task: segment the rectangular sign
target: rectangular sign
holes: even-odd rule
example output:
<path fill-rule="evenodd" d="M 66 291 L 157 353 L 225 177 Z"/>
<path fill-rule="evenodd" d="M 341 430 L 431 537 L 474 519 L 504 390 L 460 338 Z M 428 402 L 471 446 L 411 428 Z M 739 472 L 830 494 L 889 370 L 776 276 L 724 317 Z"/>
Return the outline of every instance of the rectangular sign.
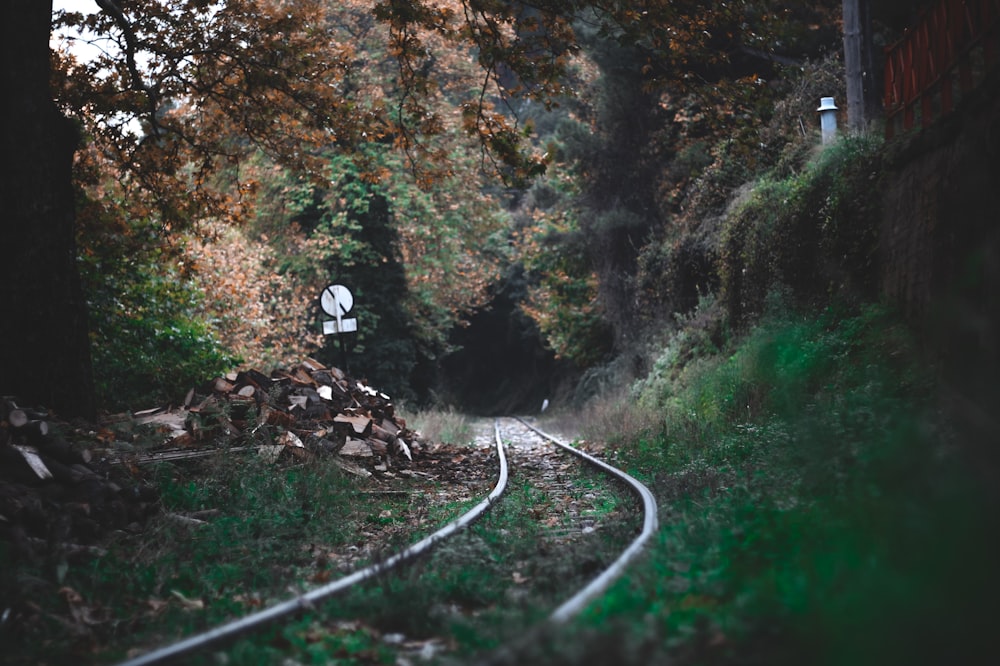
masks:
<path fill-rule="evenodd" d="M 357 332 L 357 319 L 353 318 L 348 319 L 340 319 L 338 328 L 338 320 L 332 320 L 323 322 L 323 334 L 328 335 L 342 333 Z"/>

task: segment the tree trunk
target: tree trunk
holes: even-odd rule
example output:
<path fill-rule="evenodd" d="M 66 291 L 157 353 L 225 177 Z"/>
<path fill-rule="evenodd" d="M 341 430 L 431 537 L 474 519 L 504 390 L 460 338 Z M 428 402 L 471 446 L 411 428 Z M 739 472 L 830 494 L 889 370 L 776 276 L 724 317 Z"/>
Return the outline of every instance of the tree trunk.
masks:
<path fill-rule="evenodd" d="M 52 0 L 8 0 L 3 10 L 0 32 L 0 86 L 4 93 L 0 123 L 0 157 L 5 175 L 0 179 L 0 394 L 19 396 L 22 401 L 50 407 L 64 415 L 92 416 L 95 410 L 86 310 L 76 259 L 74 195 L 72 180 L 72 161 L 79 137 L 74 124 L 63 116 L 54 104 L 49 86 L 49 45 Z"/>

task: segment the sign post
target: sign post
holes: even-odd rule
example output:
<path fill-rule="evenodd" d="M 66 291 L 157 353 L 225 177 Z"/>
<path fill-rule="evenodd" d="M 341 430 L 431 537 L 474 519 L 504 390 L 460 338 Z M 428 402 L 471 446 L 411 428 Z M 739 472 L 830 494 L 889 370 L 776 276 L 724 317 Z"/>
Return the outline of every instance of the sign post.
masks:
<path fill-rule="evenodd" d="M 353 308 L 353 295 L 346 286 L 335 284 L 327 287 L 321 294 L 320 305 L 324 312 L 335 319 L 322 322 L 324 335 L 335 334 L 339 336 L 339 342 L 341 358 L 341 362 L 344 371 L 349 373 L 346 344 L 343 334 L 357 331 L 357 318 L 346 318 Z"/>

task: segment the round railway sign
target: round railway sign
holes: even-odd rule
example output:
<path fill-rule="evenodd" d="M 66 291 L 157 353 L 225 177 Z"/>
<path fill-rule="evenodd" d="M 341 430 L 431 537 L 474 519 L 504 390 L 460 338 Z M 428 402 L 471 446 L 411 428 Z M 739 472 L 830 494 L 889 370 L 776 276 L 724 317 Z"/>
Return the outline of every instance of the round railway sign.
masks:
<path fill-rule="evenodd" d="M 349 289 L 343 285 L 335 284 L 327 287 L 321 294 L 320 305 L 324 312 L 336 319 L 323 322 L 323 331 L 325 335 L 357 332 L 357 318 L 345 318 L 351 311 L 353 307 L 353 296 Z"/>
<path fill-rule="evenodd" d="M 321 296 L 321 308 L 328 314 L 335 317 L 341 317 L 350 312 L 353 307 L 353 296 L 349 289 L 343 285 L 335 284 L 327 287 L 323 292 Z"/>

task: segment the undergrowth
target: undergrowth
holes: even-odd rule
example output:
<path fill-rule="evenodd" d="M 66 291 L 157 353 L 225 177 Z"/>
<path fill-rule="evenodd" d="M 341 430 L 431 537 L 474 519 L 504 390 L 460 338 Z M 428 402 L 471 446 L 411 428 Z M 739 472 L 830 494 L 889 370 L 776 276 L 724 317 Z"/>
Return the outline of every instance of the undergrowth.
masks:
<path fill-rule="evenodd" d="M 534 632 L 551 610 L 610 562 L 635 522 L 620 497 L 621 489 L 609 488 L 597 472 L 587 470 L 573 478 L 574 493 L 597 494 L 593 514 L 584 512 L 580 519 L 612 516 L 607 527 L 579 537 L 584 545 L 563 546 L 551 535 L 554 528 L 576 531 L 578 525 L 549 525 L 548 495 L 525 480 L 512 479 L 503 497 L 474 525 L 437 545 L 431 553 L 404 567 L 392 570 L 363 585 L 356 586 L 318 608 L 278 627 L 247 638 L 225 649 L 225 661 L 230 664 L 315 663 L 374 664 L 407 663 L 416 646 L 433 646 L 429 654 L 439 654 L 447 646 L 445 662 L 466 660 Z M 197 663 L 215 663 L 220 654 L 199 656 Z M 435 663 L 441 660 L 423 656 L 419 661 Z"/>
<path fill-rule="evenodd" d="M 530 662 L 544 652 L 546 663 L 684 663 L 853 664 L 973 663 L 990 648 L 989 618 L 1000 584 L 993 558 L 997 536 L 996 514 L 981 476 L 963 459 L 963 447 L 936 409 L 932 369 L 924 367 L 904 328 L 881 308 L 872 306 L 853 311 L 830 309 L 814 317 L 774 313 L 729 352 L 674 370 L 674 382 L 647 382 L 638 410 L 657 411 L 661 427 L 642 431 L 617 450 L 618 460 L 651 483 L 660 503 L 661 529 L 647 559 L 589 611 L 572 642 L 561 636 L 523 657 Z"/>
<path fill-rule="evenodd" d="M 882 175 L 881 140 L 868 136 L 847 136 L 826 147 L 800 171 L 789 174 L 777 171 L 758 180 L 747 202 L 727 216 L 719 241 L 720 295 L 732 324 L 742 326 L 754 321 L 765 311 L 767 295 L 782 287 L 801 304 L 827 303 L 833 297 L 842 301 L 866 302 L 876 295 L 877 238 L 881 215 L 879 183 Z"/>
<path fill-rule="evenodd" d="M 552 537 L 539 491 L 515 478 L 507 494 L 481 521 L 418 562 L 224 651 L 226 663 L 393 663 L 411 653 L 389 639 L 436 646 L 438 662 L 509 664 L 810 664 L 827 665 L 975 663 L 991 650 L 993 608 L 1000 584 L 993 560 L 999 535 L 986 473 L 966 462 L 967 443 L 939 409 L 934 369 L 925 367 L 906 329 L 880 306 L 832 307 L 813 315 L 790 310 L 772 296 L 768 316 L 746 336 L 713 350 L 696 331 L 678 338 L 635 391 L 634 400 L 607 413 L 604 426 L 617 428 L 617 443 L 606 455 L 650 486 L 659 500 L 660 530 L 644 556 L 572 625 L 557 631 L 541 623 L 551 609 L 604 567 L 634 534 L 634 522 L 615 492 L 589 502 L 610 526 L 565 549 Z M 9 605 L 15 609 L 35 607 L 40 621 L 22 636 L 2 635 L 10 663 L 92 661 L 123 657 L 129 646 L 163 643 L 258 609 L 346 572 L 330 554 L 386 522 L 404 521 L 420 500 L 359 492 L 361 482 L 321 466 L 303 465 L 282 469 L 260 462 L 221 458 L 198 474 L 178 463 L 158 469 L 165 510 L 172 515 L 216 511 L 205 526 L 164 519 L 144 534 L 119 534 L 105 556 L 54 573 L 46 561 L 2 573 L 0 584 L 33 597 Z M 101 628 L 76 644 L 52 641 L 67 604 L 79 622 Z M 427 531 L 463 509 L 449 505 L 421 516 Z M 575 493 L 596 492 L 590 476 L 573 477 Z M 407 528 L 391 546 L 402 546 L 418 538 Z M 116 647 L 95 652 L 94 640 Z M 198 658 L 205 664 L 221 658 L 219 653 Z"/>
<path fill-rule="evenodd" d="M 466 416 L 458 412 L 454 408 L 423 409 L 406 415 L 408 425 L 420 433 L 422 437 L 429 441 L 460 445 L 465 445 L 472 441 L 474 435 L 473 428 Z"/>
<path fill-rule="evenodd" d="M 449 504 L 431 505 L 420 498 L 426 487 L 390 494 L 369 491 L 365 481 L 350 477 L 336 467 L 317 461 L 282 467 L 249 454 L 221 455 L 212 462 L 161 464 L 155 472 L 164 512 L 142 530 L 119 532 L 105 546 L 106 554 L 71 562 L 56 572 L 48 561 L 26 562 L 1 557 L 14 563 L 0 574 L 0 595 L 6 608 L 39 616 L 22 635 L 9 635 L 6 622 L 0 624 L 6 663 L 106 663 L 124 658 L 128 649 L 144 651 L 249 614 L 337 578 L 382 555 L 368 550 L 366 533 L 395 526 L 384 546 L 395 552 L 465 509 Z M 348 643 L 351 651 L 364 652 L 364 631 L 356 627 L 317 630 L 306 652 Z M 63 620 L 69 606 L 69 616 L 80 625 L 77 641 L 72 640 L 73 626 Z"/>

